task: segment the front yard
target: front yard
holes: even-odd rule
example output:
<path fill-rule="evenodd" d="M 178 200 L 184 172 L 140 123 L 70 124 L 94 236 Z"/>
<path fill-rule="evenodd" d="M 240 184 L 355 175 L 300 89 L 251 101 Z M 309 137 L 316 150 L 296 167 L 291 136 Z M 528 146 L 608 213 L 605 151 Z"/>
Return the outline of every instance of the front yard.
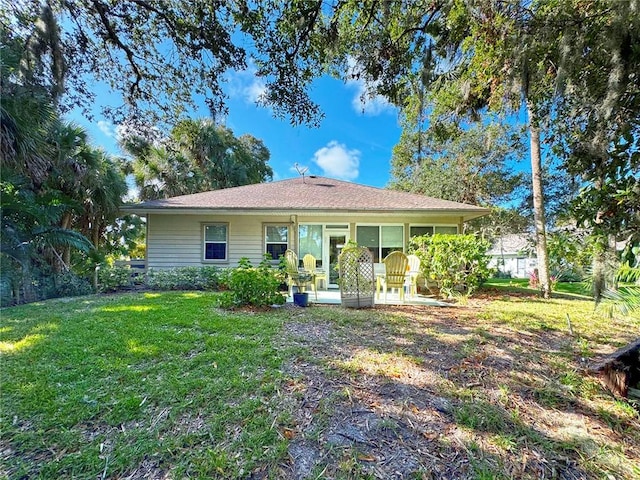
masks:
<path fill-rule="evenodd" d="M 610 396 L 585 370 L 595 359 L 632 340 L 640 330 L 639 319 L 610 319 L 595 312 L 590 301 L 562 299 L 547 300 L 492 292 L 457 307 L 382 307 L 359 311 L 321 305 L 305 309 L 288 306 L 269 312 L 230 313 L 212 308 L 212 293 L 175 292 L 100 296 L 56 300 L 1 310 L 0 330 L 1 384 L 0 478 L 286 478 L 629 478 L 640 477 L 640 416 L 631 406 Z M 568 332 L 567 315 L 574 333 Z"/>

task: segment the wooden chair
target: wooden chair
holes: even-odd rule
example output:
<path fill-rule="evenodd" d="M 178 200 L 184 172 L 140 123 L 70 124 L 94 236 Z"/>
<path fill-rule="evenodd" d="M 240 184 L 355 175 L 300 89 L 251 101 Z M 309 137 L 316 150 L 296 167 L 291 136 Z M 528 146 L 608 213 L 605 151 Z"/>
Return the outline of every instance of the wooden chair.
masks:
<path fill-rule="evenodd" d="M 418 278 L 420 274 L 420 260 L 417 256 L 412 254 L 407 256 L 409 268 L 408 274 L 409 276 L 410 288 L 409 295 L 413 296 L 417 295 L 417 284 Z"/>
<path fill-rule="evenodd" d="M 327 279 L 325 271 L 318 271 L 316 267 L 317 263 L 316 258 L 310 254 L 306 254 L 303 258 L 303 263 L 305 271 L 309 272 L 312 276 L 312 282 L 314 286 L 314 290 L 316 293 L 316 300 L 317 296 L 318 282 L 323 280 L 325 287 Z"/>
<path fill-rule="evenodd" d="M 388 289 L 398 289 L 400 300 L 404 302 L 404 288 L 407 274 L 408 260 L 406 255 L 398 250 L 389 254 L 383 261 L 385 268 L 385 273 L 377 276 L 377 297 L 379 300 L 379 290 L 381 286 L 384 290 L 384 300 L 386 304 L 387 293 Z"/>
<path fill-rule="evenodd" d="M 312 277 L 308 272 L 300 270 L 298 264 L 298 256 L 293 250 L 287 249 L 284 254 L 286 279 L 289 289 L 289 295 L 293 297 L 293 286 L 295 285 L 300 289 L 304 288 L 308 285 L 315 285 L 312 281 Z M 317 290 L 316 292 L 316 301 L 317 299 Z"/>

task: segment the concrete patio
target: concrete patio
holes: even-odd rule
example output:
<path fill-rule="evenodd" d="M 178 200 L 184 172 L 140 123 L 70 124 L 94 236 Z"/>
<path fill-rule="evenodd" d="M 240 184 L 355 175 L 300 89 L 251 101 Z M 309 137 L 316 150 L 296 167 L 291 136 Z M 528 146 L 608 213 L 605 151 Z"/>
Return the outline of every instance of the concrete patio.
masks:
<path fill-rule="evenodd" d="M 385 301 L 382 292 L 379 299 L 375 299 L 375 305 L 422 305 L 429 306 L 450 307 L 454 304 L 443 302 L 432 297 L 419 294 L 413 296 L 405 295 L 404 300 L 401 301 L 398 293 L 393 293 L 389 292 Z M 309 291 L 309 304 L 332 304 L 337 305 L 341 304 L 340 290 L 336 289 L 318 290 L 317 295 L 317 300 L 314 291 Z M 287 295 L 287 303 L 293 303 L 293 298 Z"/>

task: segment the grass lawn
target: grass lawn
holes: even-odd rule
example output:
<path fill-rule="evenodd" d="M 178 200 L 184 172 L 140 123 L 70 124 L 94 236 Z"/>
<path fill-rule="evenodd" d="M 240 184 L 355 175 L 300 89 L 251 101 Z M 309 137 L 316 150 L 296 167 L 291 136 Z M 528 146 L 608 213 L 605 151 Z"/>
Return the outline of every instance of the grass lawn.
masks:
<path fill-rule="evenodd" d="M 606 478 L 629 479 L 640 477 L 640 418 L 635 408 L 610 396 L 586 370 L 592 362 L 635 338 L 640 330 L 640 318 L 608 318 L 594 311 L 591 301 L 568 299 L 541 300 L 533 297 L 486 293 L 460 307 L 379 307 L 367 310 L 348 310 L 336 307 L 282 308 L 268 312 L 223 312 L 212 307 L 213 293 L 172 292 L 85 297 L 55 300 L 1 310 L 0 328 L 0 478 L 293 478 Z M 568 332 L 567 314 L 572 321 L 573 335 Z"/>
<path fill-rule="evenodd" d="M 139 294 L 52 301 L 2 310 L 0 349 L 2 353 L 2 434 L 3 465 L 0 471 L 12 478 L 109 478 L 124 476 L 159 478 L 167 470 L 176 478 L 221 476 L 244 477 L 256 466 L 263 466 L 282 459 L 287 445 L 275 426 L 281 421 L 270 402 L 281 380 L 282 355 L 275 347 L 284 319 L 281 315 L 239 315 L 214 311 L 211 307 L 211 295 L 196 293 Z"/>
<path fill-rule="evenodd" d="M 514 278 L 510 279 L 492 278 L 483 284 L 483 287 L 488 288 L 495 288 L 502 291 L 527 292 L 535 293 L 538 290 L 529 288 L 529 280 L 527 279 Z M 559 282 L 555 284 L 554 293 L 565 294 L 587 297 L 591 297 L 591 291 L 589 285 L 583 282 Z"/>

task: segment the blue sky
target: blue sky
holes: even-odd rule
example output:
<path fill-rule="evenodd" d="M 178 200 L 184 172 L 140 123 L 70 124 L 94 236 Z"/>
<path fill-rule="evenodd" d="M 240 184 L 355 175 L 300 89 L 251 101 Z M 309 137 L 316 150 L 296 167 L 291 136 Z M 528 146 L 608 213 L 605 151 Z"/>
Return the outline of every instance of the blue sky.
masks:
<path fill-rule="evenodd" d="M 365 100 L 360 99 L 365 86 L 357 81 L 347 83 L 327 77 L 319 79 L 315 82 L 311 91 L 312 98 L 319 104 L 325 116 L 318 128 L 299 126 L 293 127 L 285 120 L 274 118 L 269 109 L 256 106 L 256 100 L 264 88 L 264 83 L 253 75 L 252 68 L 244 72 L 229 74 L 227 86 L 229 112 L 224 122 L 237 136 L 248 133 L 262 140 L 271 152 L 270 164 L 274 171 L 274 181 L 299 176 L 294 167 L 295 163 L 308 168 L 308 174 L 321 175 L 378 187 L 385 187 L 389 181 L 391 153 L 400 136 L 397 110 L 381 97 Z M 68 117 L 87 129 L 93 142 L 113 154 L 121 154 L 116 143 L 117 127 L 97 114 L 92 123 L 76 112 Z M 106 91 L 98 95 L 95 111 L 99 110 L 100 104 L 114 98 Z M 192 117 L 199 118 L 207 116 L 207 109 L 203 106 Z"/>

